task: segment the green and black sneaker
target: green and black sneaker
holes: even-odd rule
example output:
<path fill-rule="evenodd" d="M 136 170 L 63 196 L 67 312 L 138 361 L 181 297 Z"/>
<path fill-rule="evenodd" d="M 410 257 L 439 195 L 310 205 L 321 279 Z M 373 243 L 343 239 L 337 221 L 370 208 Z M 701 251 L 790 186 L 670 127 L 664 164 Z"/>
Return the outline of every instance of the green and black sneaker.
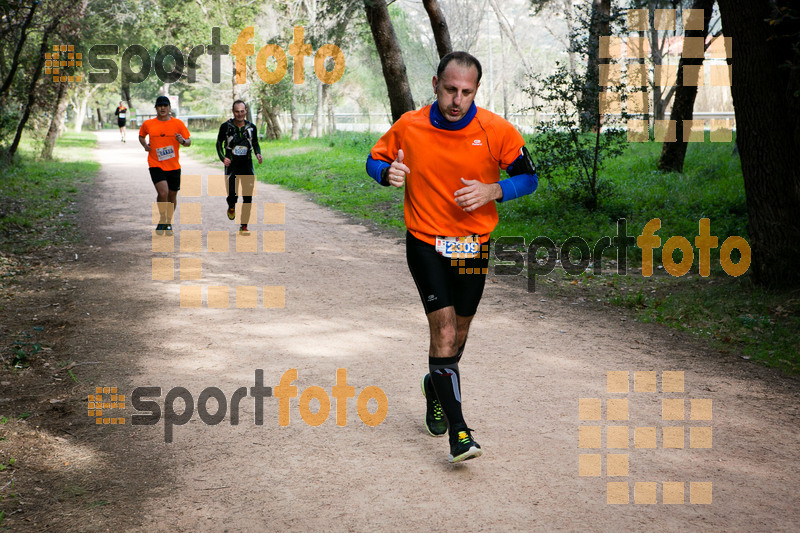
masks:
<path fill-rule="evenodd" d="M 447 421 L 432 385 L 430 375 L 426 374 L 423 378 L 421 384 L 422 391 L 427 401 L 427 409 L 425 419 L 425 426 L 430 435 L 437 437 L 443 437 L 447 432 Z"/>
<path fill-rule="evenodd" d="M 482 450 L 480 446 L 472 437 L 470 433 L 471 429 L 465 427 L 461 429 L 451 431 L 450 440 L 450 462 L 454 463 L 482 456 Z"/>

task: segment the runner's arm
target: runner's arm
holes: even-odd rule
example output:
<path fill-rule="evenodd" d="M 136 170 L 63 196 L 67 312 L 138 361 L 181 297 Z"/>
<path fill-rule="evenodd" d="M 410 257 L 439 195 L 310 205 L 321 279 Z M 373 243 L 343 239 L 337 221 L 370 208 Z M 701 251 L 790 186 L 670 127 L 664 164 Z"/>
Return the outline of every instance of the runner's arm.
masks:
<path fill-rule="evenodd" d="M 226 123 L 223 123 L 220 127 L 216 143 L 216 150 L 220 161 L 224 163 L 225 158 L 226 160 L 225 147 L 225 143 Z"/>
<path fill-rule="evenodd" d="M 503 202 L 511 200 L 533 193 L 538 188 L 538 176 L 534 167 L 527 153 L 523 153 L 512 163 L 508 166 L 507 171 L 510 177 L 499 182 L 503 195 L 496 201 Z"/>
<path fill-rule="evenodd" d="M 262 155 L 261 154 L 260 145 L 259 146 L 258 136 L 258 132 L 257 128 L 254 123 L 252 126 L 253 127 L 252 144 L 253 152 L 258 156 Z"/>
<path fill-rule="evenodd" d="M 384 178 L 384 169 L 387 169 L 392 165 L 386 161 L 374 159 L 371 154 L 367 157 L 366 167 L 366 171 L 370 177 L 371 177 L 378 183 L 384 186 L 388 186 L 389 182 Z"/>
<path fill-rule="evenodd" d="M 179 130 L 178 135 L 181 137 L 178 140 L 179 144 L 185 147 L 191 147 L 191 142 L 190 133 L 183 122 L 179 120 Z"/>

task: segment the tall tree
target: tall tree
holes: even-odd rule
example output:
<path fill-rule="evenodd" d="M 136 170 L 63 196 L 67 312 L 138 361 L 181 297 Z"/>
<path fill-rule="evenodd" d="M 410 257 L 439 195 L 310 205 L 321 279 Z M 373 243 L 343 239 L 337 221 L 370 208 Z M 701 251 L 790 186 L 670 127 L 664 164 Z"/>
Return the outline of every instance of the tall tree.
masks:
<path fill-rule="evenodd" d="M 800 286 L 800 215 L 800 100 L 800 51 L 797 46 L 800 36 L 800 13 L 794 0 L 718 0 L 724 34 L 731 37 L 732 49 L 732 91 L 737 127 L 737 139 L 743 172 L 749 219 L 748 230 L 752 252 L 751 272 L 754 281 L 760 285 L 794 287 Z"/>
<path fill-rule="evenodd" d="M 366 15 L 381 62 L 383 74 L 387 87 L 393 121 L 397 121 L 402 114 L 415 108 L 404 61 L 389 15 L 388 7 L 385 0 L 364 0 Z"/>
<path fill-rule="evenodd" d="M 59 18 L 55 15 L 47 24 L 44 29 L 42 34 L 38 57 L 28 89 L 27 97 L 22 115 L 17 125 L 16 133 L 12 142 L 8 150 L 8 156 L 13 157 L 18 149 L 24 129 L 31 114 L 36 97 L 37 90 L 37 86 L 43 70 L 45 62 L 45 54 L 49 49 L 49 40 L 59 23 Z"/>
<path fill-rule="evenodd" d="M 29 30 L 35 14 L 36 10 L 40 3 L 39 1 L 33 0 L 26 16 L 19 29 L 19 33 L 9 69 L 3 80 L 2 86 L 0 86 L 0 104 L 3 104 L 5 101 L 20 63 L 20 55 L 23 49 L 28 36 Z"/>
<path fill-rule="evenodd" d="M 68 88 L 66 82 L 60 82 L 56 94 L 48 130 L 40 157 L 47 160 L 51 159 L 57 137 L 61 134 L 66 109 L 68 102 Z M 69 43 L 78 41 L 80 36 L 80 26 L 86 10 L 88 0 L 81 0 L 62 18 L 58 33 L 59 41 Z"/>
<path fill-rule="evenodd" d="M 45 139 L 40 158 L 46 160 L 52 159 L 55 142 L 60 133 L 63 124 L 63 120 L 68 102 L 67 93 L 68 84 L 65 82 L 59 82 L 54 106 L 53 107 L 50 124 Z"/>
<path fill-rule="evenodd" d="M 670 120 L 676 122 L 676 141 L 663 143 L 658 169 L 662 171 L 669 171 L 682 172 L 684 162 L 687 149 L 687 143 L 684 139 L 683 128 L 687 120 L 691 120 L 693 116 L 693 109 L 698 89 L 697 84 L 684 84 L 684 67 L 702 65 L 703 57 L 691 57 L 697 54 L 687 53 L 691 47 L 689 39 L 701 37 L 705 42 L 711 17 L 714 0 L 693 0 L 692 10 L 703 10 L 703 16 L 702 29 L 693 29 L 685 30 L 684 49 L 678 64 L 675 99 L 671 113 Z M 692 11 L 693 14 L 700 11 Z"/>
<path fill-rule="evenodd" d="M 599 71 L 601 63 L 609 63 L 609 58 L 600 58 L 600 36 L 610 36 L 611 6 L 611 0 L 592 0 L 591 15 L 589 26 L 589 37 L 587 55 L 587 65 L 585 83 L 582 93 L 581 112 L 581 128 L 585 131 L 599 126 L 599 95 L 601 91 Z"/>
<path fill-rule="evenodd" d="M 438 53 L 440 59 L 452 51 L 452 46 L 447 22 L 443 12 L 437 0 L 423 0 L 423 4 L 430 20 L 431 25 Z"/>
<path fill-rule="evenodd" d="M 545 29 L 558 41 L 562 44 L 567 51 L 569 62 L 569 66 L 570 72 L 575 73 L 577 69 L 576 60 L 576 55 L 579 49 L 579 45 L 576 41 L 575 28 L 575 17 L 573 4 L 573 0 L 531 0 L 531 6 L 535 15 L 546 15 L 548 20 L 552 18 L 563 18 L 566 25 L 567 35 L 563 37 L 563 34 L 553 31 L 548 23 L 545 24 Z"/>

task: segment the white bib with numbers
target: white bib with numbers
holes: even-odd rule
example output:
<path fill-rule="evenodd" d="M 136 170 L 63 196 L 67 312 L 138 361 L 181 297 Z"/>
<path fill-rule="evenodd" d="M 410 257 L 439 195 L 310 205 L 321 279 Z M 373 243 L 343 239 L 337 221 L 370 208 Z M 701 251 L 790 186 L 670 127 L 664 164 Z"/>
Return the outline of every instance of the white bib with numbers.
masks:
<path fill-rule="evenodd" d="M 246 146 L 238 145 L 233 148 L 233 155 L 238 156 L 243 156 L 247 155 L 248 151 L 248 147 Z"/>
<path fill-rule="evenodd" d="M 173 146 L 165 146 L 167 147 L 157 148 L 156 150 L 158 161 L 162 161 L 170 159 L 175 157 L 175 152 Z"/>
<path fill-rule="evenodd" d="M 465 259 L 474 258 L 479 255 L 481 244 L 477 236 L 474 235 L 465 237 L 447 237 L 437 236 L 435 248 L 438 253 L 443 256 L 449 258 Z"/>

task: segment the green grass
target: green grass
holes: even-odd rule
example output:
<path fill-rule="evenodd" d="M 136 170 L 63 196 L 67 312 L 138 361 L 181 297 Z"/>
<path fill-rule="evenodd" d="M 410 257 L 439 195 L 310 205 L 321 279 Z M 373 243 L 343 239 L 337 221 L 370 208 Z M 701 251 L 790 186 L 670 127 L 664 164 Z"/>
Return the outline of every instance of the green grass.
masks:
<path fill-rule="evenodd" d="M 720 246 L 727 237 L 737 235 L 747 238 L 747 218 L 743 180 L 738 156 L 732 154 L 732 143 L 690 143 L 683 173 L 662 173 L 655 171 L 661 147 L 660 143 L 632 143 L 622 157 L 608 162 L 604 177 L 611 182 L 614 193 L 594 212 L 565 203 L 558 189 L 565 185 L 555 180 L 542 179 L 536 194 L 497 206 L 501 221 L 492 236 L 523 236 L 526 243 L 536 236 L 547 236 L 558 244 L 572 236 L 580 236 L 592 247 L 600 237 L 617 235 L 617 219 L 628 220 L 628 236 L 637 237 L 648 220 L 659 218 L 663 226 L 655 234 L 661 237 L 661 247 L 672 236 L 684 236 L 693 246 L 700 218 L 710 218 L 712 235 L 718 236 Z M 769 293 L 751 283 L 748 275 L 733 279 L 720 269 L 718 251 L 712 250 L 711 259 L 712 274 L 708 279 L 697 276 L 698 255 L 695 250 L 692 272 L 676 279 L 657 269 L 654 277 L 646 279 L 634 270 L 641 260 L 641 250 L 634 245 L 629 250 L 629 271 L 627 277 L 614 274 L 615 249 L 607 250 L 601 275 L 568 276 L 560 269 L 547 279 L 537 279 L 537 290 L 554 291 L 627 308 L 641 321 L 662 323 L 712 341 L 723 351 L 736 351 L 792 374 L 800 371 L 800 293 Z M 372 134 L 342 132 L 320 139 L 261 142 L 265 163 L 255 168 L 260 180 L 309 193 L 318 203 L 387 226 L 403 229 L 402 191 L 378 186 L 364 171 L 366 156 L 379 136 Z M 193 150 L 208 163 L 219 164 L 214 150 L 215 132 L 193 135 Z M 660 247 L 653 252 L 656 267 L 663 264 Z M 677 263 L 682 259 L 678 250 L 672 257 Z"/>
<path fill-rule="evenodd" d="M 494 235 L 522 235 L 527 241 L 542 234 L 559 243 L 574 235 L 582 238 L 591 246 L 603 236 L 617 236 L 617 220 L 627 220 L 628 235 L 639 235 L 646 222 L 656 218 L 661 220 L 661 228 L 657 233 L 663 245 L 670 236 L 685 236 L 692 244 L 701 218 L 710 218 L 711 234 L 720 237 L 719 245 L 729 236 L 737 235 L 747 238 L 746 227 L 747 219 L 743 180 L 738 157 L 731 154 L 732 145 L 725 143 L 691 143 L 689 147 L 683 173 L 662 173 L 655 170 L 660 153 L 661 143 L 631 143 L 624 156 L 608 162 L 603 177 L 611 182 L 613 194 L 593 212 L 575 204 L 565 204 L 560 193 L 565 184 L 556 180 L 541 179 L 537 192 L 533 195 L 497 206 L 501 221 Z M 640 249 L 631 247 L 628 256 L 637 263 L 641 261 Z M 712 250 L 712 265 L 719 265 L 718 251 Z M 655 249 L 654 260 L 661 264 L 661 249 Z M 680 253 L 675 253 L 675 260 L 680 261 Z M 611 249 L 607 255 L 617 253 Z"/>
<path fill-rule="evenodd" d="M 36 161 L 40 145 L 29 140 L 22 143 L 17 158 L 12 164 L 1 169 L 4 178 L 0 182 L 0 251 L 15 253 L 24 253 L 34 249 L 76 241 L 78 237 L 76 223 L 77 203 L 81 185 L 91 183 L 100 165 L 93 160 L 91 149 L 97 144 L 94 135 L 90 133 L 75 134 L 68 133 L 57 140 L 53 161 Z"/>

